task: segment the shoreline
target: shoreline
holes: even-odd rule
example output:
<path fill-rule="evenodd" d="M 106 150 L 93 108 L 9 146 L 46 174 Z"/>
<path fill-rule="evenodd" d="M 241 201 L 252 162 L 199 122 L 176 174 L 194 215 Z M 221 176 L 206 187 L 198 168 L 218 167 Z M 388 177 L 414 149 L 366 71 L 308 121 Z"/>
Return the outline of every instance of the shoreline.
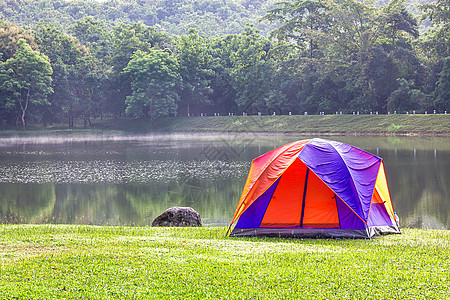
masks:
<path fill-rule="evenodd" d="M 36 140 L 56 139 L 76 141 L 112 141 L 143 140 L 156 140 L 169 138 L 174 139 L 188 139 L 192 137 L 203 140 L 210 140 L 220 138 L 236 138 L 237 135 L 243 138 L 256 137 L 263 139 L 270 139 L 274 137 L 308 137 L 312 138 L 317 137 L 373 137 L 388 138 L 392 137 L 419 138 L 450 138 L 450 132 L 441 133 L 419 132 L 390 133 L 358 132 L 300 132 L 250 131 L 211 131 L 207 130 L 197 131 L 176 131 L 164 132 L 160 131 L 150 132 L 144 134 L 140 133 L 126 132 L 120 131 L 114 132 L 94 130 L 90 131 L 50 131 L 36 133 L 32 131 L 19 133 L 10 133 L 2 135 L 0 131 L 0 141 L 25 140 L 29 141 Z"/>
<path fill-rule="evenodd" d="M 114 119 L 92 120 L 92 127 L 86 128 L 66 128 L 61 124 L 51 127 L 40 127 L 36 125 L 28 130 L 0 130 L 0 138 L 16 137 L 69 136 L 127 136 L 136 135 L 140 136 L 174 134 L 200 134 L 204 133 L 226 135 L 240 134 L 255 135 L 272 135 L 335 136 L 354 136 L 407 137 L 450 137 L 450 114 L 443 114 L 439 115 L 327 115 L 323 116 L 317 115 L 303 116 L 299 115 L 291 116 L 282 115 L 276 116 L 228 116 L 206 117 L 176 117 L 156 119 L 153 127 L 148 119 Z"/>
<path fill-rule="evenodd" d="M 163 131 L 157 130 L 147 133 L 123 131 L 107 131 L 95 129 L 67 129 L 55 130 L 49 129 L 36 131 L 32 130 L 28 131 L 17 130 L 4 133 L 0 130 L 0 139 L 13 139 L 30 138 L 53 137 L 68 137 L 83 139 L 83 138 L 90 139 L 97 136 L 100 140 L 105 139 L 117 139 L 122 140 L 137 137 L 143 138 L 173 135 L 193 135 L 208 134 L 214 136 L 234 136 L 237 134 L 244 136 L 264 135 L 268 136 L 331 136 L 380 137 L 450 137 L 450 132 L 430 132 L 426 131 L 422 132 L 380 132 L 342 131 L 338 132 L 334 131 L 260 131 L 236 130 L 232 131 L 206 130 L 196 130 L 192 131 L 188 130 Z"/>

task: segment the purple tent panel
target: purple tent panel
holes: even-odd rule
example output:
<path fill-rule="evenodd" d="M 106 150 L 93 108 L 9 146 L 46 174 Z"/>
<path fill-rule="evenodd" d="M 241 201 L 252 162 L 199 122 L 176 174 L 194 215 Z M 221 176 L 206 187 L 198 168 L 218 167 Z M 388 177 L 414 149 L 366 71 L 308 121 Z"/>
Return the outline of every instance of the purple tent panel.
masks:
<path fill-rule="evenodd" d="M 383 203 L 372 203 L 369 216 L 368 223 L 369 226 L 377 226 L 394 225 L 392 222 L 391 218 L 389 216 Z"/>
<path fill-rule="evenodd" d="M 304 148 L 300 153 L 298 157 L 324 182 L 355 212 L 365 220 L 367 220 L 372 196 L 381 159 L 369 153 L 349 145 L 333 141 L 327 141 L 320 139 L 312 139 Z"/>
<path fill-rule="evenodd" d="M 260 225 L 263 218 L 268 205 L 281 177 L 280 177 L 249 207 L 241 216 L 235 227 L 236 228 L 258 228 Z"/>

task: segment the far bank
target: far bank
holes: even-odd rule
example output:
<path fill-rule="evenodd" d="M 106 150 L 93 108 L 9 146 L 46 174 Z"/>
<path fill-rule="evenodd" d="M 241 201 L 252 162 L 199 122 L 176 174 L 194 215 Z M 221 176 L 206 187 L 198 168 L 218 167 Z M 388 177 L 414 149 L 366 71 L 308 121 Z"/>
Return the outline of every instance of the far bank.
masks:
<path fill-rule="evenodd" d="M 87 134 L 91 133 L 102 134 L 137 134 L 191 132 L 245 133 L 260 132 L 285 134 L 343 135 L 416 136 L 450 136 L 450 114 L 445 114 L 427 115 L 296 115 L 290 116 L 286 115 L 270 116 L 215 116 L 193 117 L 173 117 L 157 119 L 153 123 L 147 118 L 136 119 L 120 118 L 114 119 L 92 120 L 91 126 L 85 128 L 80 124 L 70 129 L 64 123 L 45 127 L 35 125 L 25 131 L 19 130 L 0 130 L 0 136 L 62 134 L 70 133 Z"/>

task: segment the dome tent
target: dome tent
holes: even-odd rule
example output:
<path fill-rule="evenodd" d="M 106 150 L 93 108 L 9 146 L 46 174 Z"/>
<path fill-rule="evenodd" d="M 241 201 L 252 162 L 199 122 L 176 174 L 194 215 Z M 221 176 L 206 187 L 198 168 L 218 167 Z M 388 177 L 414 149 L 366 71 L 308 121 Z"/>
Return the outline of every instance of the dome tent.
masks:
<path fill-rule="evenodd" d="M 379 234 L 400 233 L 390 197 L 382 159 L 355 147 L 339 142 L 315 138 L 291 143 L 275 149 L 253 160 L 240 200 L 230 226 L 237 222 L 230 236 L 254 236 L 326 238 L 370 238 Z"/>

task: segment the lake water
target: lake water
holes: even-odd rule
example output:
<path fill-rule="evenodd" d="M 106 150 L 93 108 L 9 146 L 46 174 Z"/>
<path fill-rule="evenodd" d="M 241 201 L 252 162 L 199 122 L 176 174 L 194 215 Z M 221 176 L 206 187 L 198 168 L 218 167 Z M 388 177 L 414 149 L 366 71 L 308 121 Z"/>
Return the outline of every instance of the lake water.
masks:
<path fill-rule="evenodd" d="M 4 138 L 0 139 L 0 223 L 50 223 L 149 226 L 154 218 L 170 206 L 190 206 L 199 212 L 205 225 L 226 225 L 230 222 L 240 196 L 252 159 L 283 144 L 312 137 L 256 134 L 213 136 L 203 134 L 187 135 L 102 137 Z M 383 158 L 394 207 L 400 217 L 401 227 L 450 229 L 450 138 L 436 137 L 371 137 L 337 136 L 328 138 L 351 144 Z"/>

